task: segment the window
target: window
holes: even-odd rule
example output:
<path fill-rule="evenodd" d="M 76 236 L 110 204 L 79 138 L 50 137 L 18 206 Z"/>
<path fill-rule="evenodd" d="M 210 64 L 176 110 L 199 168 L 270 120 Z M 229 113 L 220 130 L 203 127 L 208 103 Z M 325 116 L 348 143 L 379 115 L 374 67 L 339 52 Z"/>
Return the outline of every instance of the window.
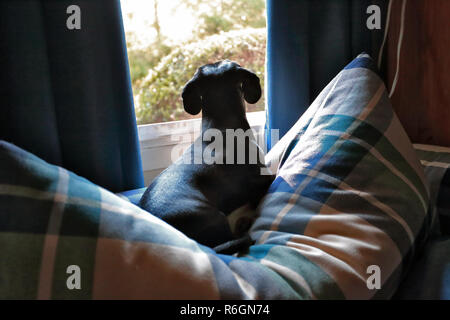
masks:
<path fill-rule="evenodd" d="M 173 0 L 169 1 L 159 0 L 121 0 L 122 11 L 126 36 L 136 115 L 138 124 L 147 124 L 189 119 L 202 116 L 191 116 L 184 111 L 180 96 L 183 86 L 192 76 L 199 66 L 225 59 L 233 60 L 257 73 L 264 87 L 264 76 L 266 35 L 265 0 Z M 264 96 L 254 105 L 248 105 L 248 112 L 264 110 Z"/>
<path fill-rule="evenodd" d="M 121 4 L 124 23 L 137 122 L 144 176 L 146 185 L 177 158 L 174 152 L 188 147 L 195 139 L 200 131 L 200 115 L 192 116 L 184 111 L 180 96 L 183 86 L 193 75 L 197 68 L 205 64 L 227 59 L 235 61 L 258 74 L 264 88 L 264 76 L 266 35 L 265 0 L 121 0 Z M 264 96 L 254 105 L 247 105 L 249 123 L 262 145 L 262 135 L 265 118 L 264 113 Z"/>

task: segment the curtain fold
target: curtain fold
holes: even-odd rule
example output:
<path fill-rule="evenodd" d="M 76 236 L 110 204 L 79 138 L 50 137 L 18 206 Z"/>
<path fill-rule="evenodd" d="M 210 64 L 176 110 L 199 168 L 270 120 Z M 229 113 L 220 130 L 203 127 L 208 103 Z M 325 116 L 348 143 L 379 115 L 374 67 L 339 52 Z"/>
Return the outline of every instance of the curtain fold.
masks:
<path fill-rule="evenodd" d="M 0 1 L 0 47 L 1 83 L 0 138 L 15 144 L 54 164 L 62 166 L 114 192 L 143 187 L 143 178 L 136 124 L 120 5 L 118 0 L 75 1 L 57 0 Z M 69 30 L 65 24 L 69 15 L 65 12 L 70 5 L 78 5 L 81 10 L 81 30 Z"/>
<path fill-rule="evenodd" d="M 267 0 L 267 24 L 266 97 L 266 141 L 268 150 L 277 142 L 271 140 L 271 129 L 279 129 L 280 138 L 288 131 L 315 98 L 327 84 L 341 69 L 361 52 L 370 53 L 375 59 L 382 42 L 387 5 L 387 0 Z M 366 27 L 366 22 L 368 17 L 367 8 L 374 3 L 381 8 L 382 29 L 370 30 Z"/>

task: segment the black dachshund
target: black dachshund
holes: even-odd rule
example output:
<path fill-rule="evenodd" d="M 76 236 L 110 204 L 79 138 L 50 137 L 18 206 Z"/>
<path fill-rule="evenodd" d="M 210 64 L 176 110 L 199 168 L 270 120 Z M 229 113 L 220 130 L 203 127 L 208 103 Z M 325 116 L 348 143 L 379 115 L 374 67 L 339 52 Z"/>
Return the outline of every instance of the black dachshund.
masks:
<path fill-rule="evenodd" d="M 139 206 L 162 219 L 198 242 L 213 248 L 218 252 L 231 253 L 249 246 L 251 242 L 250 237 L 245 235 L 252 222 L 245 216 L 236 223 L 236 217 L 230 220 L 230 216 L 239 216 L 239 212 L 255 209 L 273 180 L 273 175 L 264 174 L 263 157 L 251 132 L 246 116 L 244 99 L 249 103 L 255 103 L 261 98 L 261 89 L 259 79 L 255 74 L 241 67 L 237 63 L 226 60 L 200 67 L 192 78 L 184 87 L 182 97 L 185 110 L 190 114 L 195 115 L 202 111 L 202 132 L 200 136 L 181 157 L 158 176 L 147 189 L 139 202 Z M 235 133 L 231 138 L 227 138 L 227 133 Z M 217 147 L 211 149 L 212 143 Z"/>

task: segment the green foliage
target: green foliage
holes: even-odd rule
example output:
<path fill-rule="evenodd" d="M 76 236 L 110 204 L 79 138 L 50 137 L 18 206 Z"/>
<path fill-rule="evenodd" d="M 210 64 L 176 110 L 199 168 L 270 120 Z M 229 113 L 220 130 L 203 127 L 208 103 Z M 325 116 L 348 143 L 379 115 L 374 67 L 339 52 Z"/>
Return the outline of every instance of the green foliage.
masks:
<path fill-rule="evenodd" d="M 200 38 L 222 32 L 250 27 L 251 28 L 262 28 L 266 26 L 265 15 L 265 0 L 183 0 L 187 8 L 191 9 L 193 14 L 199 12 L 198 17 L 200 23 L 195 35 Z M 205 11 L 199 10 L 206 5 L 209 9 Z"/>
<path fill-rule="evenodd" d="M 148 74 L 149 69 L 153 68 L 160 62 L 162 58 L 170 53 L 172 49 L 171 47 L 162 43 L 157 42 L 146 48 L 129 49 L 128 54 L 133 91 L 135 92 L 139 91 L 140 85 L 141 80 Z"/>
<path fill-rule="evenodd" d="M 235 61 L 248 69 L 255 71 L 260 78 L 262 87 L 264 86 L 265 48 L 265 0 L 177 0 L 179 5 L 172 10 L 184 10 L 193 16 L 198 23 L 190 39 L 186 39 L 184 43 L 172 43 L 162 33 L 159 25 L 158 8 L 162 0 L 153 0 L 154 14 L 154 23 L 148 26 L 158 34 L 151 44 L 143 45 L 137 33 L 127 31 L 127 44 L 131 77 L 134 94 L 137 120 L 139 124 L 177 120 L 191 118 L 183 109 L 180 96 L 183 86 L 193 75 L 197 68 L 205 64 L 227 59 Z M 264 97 L 256 105 L 248 106 L 248 111 L 264 110 Z M 133 14 L 129 14 L 129 18 L 133 20 Z"/>
<path fill-rule="evenodd" d="M 150 69 L 148 75 L 139 83 L 139 87 L 135 93 L 135 102 L 137 119 L 139 124 L 177 120 L 189 118 L 188 114 L 184 111 L 180 95 L 184 85 L 193 75 L 197 68 L 205 64 L 227 59 L 235 61 L 246 68 L 256 72 L 260 78 L 262 87 L 264 87 L 265 36 L 265 28 L 256 29 L 249 28 L 242 30 L 236 30 L 211 36 L 196 42 L 180 45 L 173 47 L 170 54 L 164 57 L 156 67 Z M 256 104 L 251 106 L 248 111 L 264 110 L 264 98 Z"/>
<path fill-rule="evenodd" d="M 206 36 L 216 34 L 221 32 L 226 32 L 231 30 L 233 26 L 231 22 L 221 16 L 216 14 L 212 15 L 203 14 L 200 16 L 204 25 L 197 31 L 198 38 L 202 38 Z"/>

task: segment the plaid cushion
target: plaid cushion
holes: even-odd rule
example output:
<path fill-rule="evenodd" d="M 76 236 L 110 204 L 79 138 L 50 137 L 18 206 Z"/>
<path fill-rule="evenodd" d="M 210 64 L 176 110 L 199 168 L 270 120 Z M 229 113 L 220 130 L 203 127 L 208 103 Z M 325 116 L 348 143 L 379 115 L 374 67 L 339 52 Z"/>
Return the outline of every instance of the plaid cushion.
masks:
<path fill-rule="evenodd" d="M 425 218 L 428 198 L 422 170 L 403 131 L 391 109 L 382 83 L 367 66 L 369 59 L 362 55 L 338 75 L 319 97 L 296 127 L 301 134 L 260 208 L 260 215 L 250 233 L 257 241 L 247 253 L 240 256 L 219 255 L 190 239 L 167 224 L 129 202 L 64 169 L 49 164 L 27 152 L 5 142 L 0 142 L 0 216 L 0 298 L 81 299 L 131 298 L 140 299 L 217 299 L 367 298 L 391 294 L 402 271 L 402 262 L 410 251 Z M 381 290 L 369 290 L 366 285 L 367 265 L 380 265 L 383 285 Z M 70 286 L 77 282 L 77 267 L 80 272 L 80 288 Z"/>
<path fill-rule="evenodd" d="M 392 296 L 409 266 L 416 249 L 418 238 L 423 239 L 429 226 L 428 220 L 428 188 L 424 173 L 411 144 L 392 108 L 383 83 L 374 71 L 373 62 L 367 55 L 360 55 L 339 74 L 322 92 L 308 110 L 267 156 L 267 163 L 277 171 L 277 176 L 261 206 L 261 215 L 252 228 L 252 234 L 257 241 L 257 246 L 264 246 L 266 251 L 252 253 L 265 260 L 267 265 L 277 264 L 287 280 L 299 279 L 303 290 L 311 297 L 322 298 L 387 298 Z M 381 273 L 381 290 L 370 290 L 366 282 L 372 273 L 368 271 L 372 265 L 379 266 Z M 292 257 L 284 264 L 280 264 L 280 257 Z"/>
<path fill-rule="evenodd" d="M 450 300 L 450 237 L 446 236 L 436 237 L 429 241 L 423 254 L 419 256 L 413 267 L 395 295 L 395 299 L 409 300 L 413 299 L 428 300 Z"/>
<path fill-rule="evenodd" d="M 428 181 L 430 186 L 430 202 L 433 206 L 433 223 L 432 238 L 427 243 L 424 253 L 418 257 L 407 277 L 396 294 L 395 298 L 400 299 L 428 299 L 450 300 L 450 200 L 447 198 L 450 193 L 450 148 L 429 145 L 415 144 L 414 147 L 423 166 Z"/>
<path fill-rule="evenodd" d="M 137 205 L 139 201 L 144 193 L 146 189 L 144 186 L 144 188 L 140 188 L 126 191 L 119 193 L 115 194 L 122 198 L 129 201 L 134 204 Z"/>
<path fill-rule="evenodd" d="M 4 141 L 0 141 L 0 246 L 2 254 L 0 261 L 0 299 L 103 299 L 116 298 L 139 299 L 196 299 L 295 298 L 300 296 L 275 270 L 252 259 L 217 255 L 210 249 L 198 244 L 156 217 L 108 191 L 62 168 L 51 165 L 31 154 Z M 73 272 L 71 265 L 81 269 L 81 289 L 71 289 L 67 285 Z"/>
<path fill-rule="evenodd" d="M 450 235 L 450 200 L 449 196 L 450 192 L 450 148 L 429 145 L 415 144 L 414 147 L 423 166 L 424 166 L 425 174 L 430 184 L 430 202 L 434 205 L 437 219 L 435 225 L 435 233 L 439 235 L 439 232 L 446 235 Z"/>

